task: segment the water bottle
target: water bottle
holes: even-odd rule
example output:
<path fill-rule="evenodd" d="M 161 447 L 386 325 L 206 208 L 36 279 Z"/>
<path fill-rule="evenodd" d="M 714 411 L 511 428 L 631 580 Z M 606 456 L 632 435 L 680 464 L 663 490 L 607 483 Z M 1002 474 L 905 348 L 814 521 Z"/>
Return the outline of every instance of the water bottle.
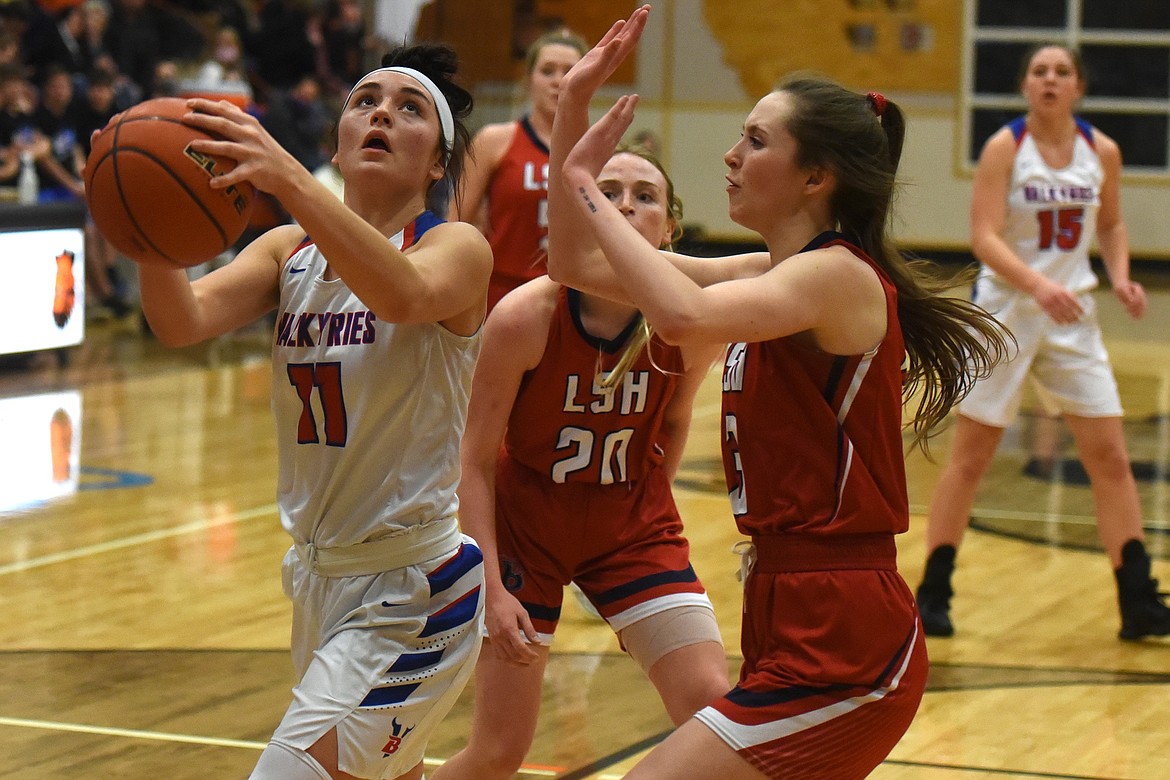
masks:
<path fill-rule="evenodd" d="M 31 151 L 25 150 L 20 153 L 21 165 L 17 186 L 18 194 L 18 202 L 23 205 L 35 204 L 38 200 L 39 180 L 34 160 Z"/>

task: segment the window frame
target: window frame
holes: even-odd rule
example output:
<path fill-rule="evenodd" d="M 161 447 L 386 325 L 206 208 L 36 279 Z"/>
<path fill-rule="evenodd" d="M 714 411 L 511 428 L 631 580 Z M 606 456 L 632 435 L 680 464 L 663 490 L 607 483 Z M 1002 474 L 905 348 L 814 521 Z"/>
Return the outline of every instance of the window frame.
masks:
<path fill-rule="evenodd" d="M 976 112 L 985 109 L 1012 111 L 1022 115 L 1027 109 L 1026 100 L 1017 93 L 1010 95 L 976 92 L 976 49 L 980 43 L 1031 43 L 1049 41 L 1065 44 L 1079 50 L 1088 45 L 1105 45 L 1140 48 L 1165 47 L 1167 76 L 1170 81 L 1170 30 L 1086 29 L 1081 27 L 1083 0 L 1065 0 L 1066 13 L 1064 27 L 1022 27 L 978 26 L 979 0 L 964 0 L 963 45 L 961 50 L 958 137 L 956 152 L 960 171 L 968 175 L 973 174 L 984 138 L 976 148 L 972 147 Z M 1136 98 L 1093 94 L 1090 81 L 1090 91 L 1078 105 L 1078 113 L 1099 113 L 1123 115 L 1166 117 L 1167 131 L 1161 142 L 1164 146 L 1165 165 L 1136 165 L 1125 162 L 1122 175 L 1128 180 L 1141 179 L 1163 182 L 1170 181 L 1170 93 L 1164 98 Z M 1125 147 L 1122 147 L 1123 160 L 1127 160 Z"/>

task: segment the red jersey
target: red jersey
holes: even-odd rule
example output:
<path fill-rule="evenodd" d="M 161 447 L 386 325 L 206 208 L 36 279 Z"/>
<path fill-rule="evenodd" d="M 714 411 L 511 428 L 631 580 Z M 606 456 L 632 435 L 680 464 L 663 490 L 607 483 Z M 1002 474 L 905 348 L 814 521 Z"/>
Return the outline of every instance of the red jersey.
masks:
<path fill-rule="evenodd" d="M 684 369 L 682 351 L 653 337 L 616 387 L 601 389 L 600 377 L 614 367 L 624 351 L 624 344 L 641 320 L 636 316 L 622 333 L 610 341 L 593 337 L 584 330 L 579 317 L 580 293 L 562 287 L 550 326 L 547 345 L 540 363 L 524 376 L 511 412 L 504 444 L 508 456 L 556 482 L 583 482 L 595 484 L 611 484 L 642 479 L 651 462 L 662 463 L 662 452 L 656 445 L 664 412 Z"/>
<path fill-rule="evenodd" d="M 504 294 L 523 283 L 547 272 L 547 198 L 549 159 L 549 148 L 538 138 L 526 117 L 517 121 L 512 140 L 494 173 L 488 187 L 488 240 L 494 253 L 494 268 L 490 280 L 488 305 L 489 311 Z"/>
<path fill-rule="evenodd" d="M 901 432 L 904 345 L 897 309 L 897 290 L 869 256 L 836 233 L 823 233 L 801 251 L 842 244 L 876 270 L 885 291 L 888 329 L 877 349 L 862 355 L 840 356 L 820 352 L 791 336 L 763 342 L 730 344 L 723 373 L 723 460 L 733 511 L 742 534 L 758 536 L 786 532 L 841 535 L 846 534 L 901 533 L 908 529 L 908 502 Z"/>

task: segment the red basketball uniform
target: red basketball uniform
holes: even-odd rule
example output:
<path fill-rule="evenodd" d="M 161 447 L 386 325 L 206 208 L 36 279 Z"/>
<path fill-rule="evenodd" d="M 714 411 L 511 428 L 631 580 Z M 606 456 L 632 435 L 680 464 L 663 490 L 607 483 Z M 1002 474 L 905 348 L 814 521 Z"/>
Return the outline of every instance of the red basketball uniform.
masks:
<path fill-rule="evenodd" d="M 842 356 L 823 353 L 798 336 L 729 346 L 723 376 L 723 452 L 729 494 L 739 530 L 753 538 L 757 560 L 746 582 L 742 640 L 744 661 L 737 687 L 697 716 L 768 777 L 862 779 L 887 756 L 912 721 L 926 684 L 927 658 L 913 597 L 897 571 L 894 535 L 908 528 L 908 504 L 901 436 L 902 383 L 905 349 L 897 311 L 897 290 L 873 261 L 839 234 L 825 233 L 804 250 L 842 244 L 873 267 L 885 289 L 888 327 L 879 347 L 863 355 Z"/>
<path fill-rule="evenodd" d="M 549 149 L 538 137 L 526 117 L 517 121 L 511 142 L 494 173 L 488 187 L 488 226 L 487 237 L 494 254 L 494 268 L 489 282 L 488 311 L 492 309 L 503 295 L 523 283 L 547 273 L 547 201 Z"/>
<path fill-rule="evenodd" d="M 685 367 L 681 351 L 654 337 L 617 386 L 605 391 L 597 382 L 620 359 L 627 338 L 639 324 L 637 318 L 611 342 L 588 335 L 579 319 L 579 293 L 561 288 L 541 363 L 524 377 L 513 406 L 496 476 L 496 509 L 499 556 L 505 585 L 523 603 L 544 643 L 550 641 L 559 618 L 564 586 L 574 580 L 616 631 L 670 607 L 711 604 L 689 561 L 689 551 L 657 441 L 664 412 Z"/>

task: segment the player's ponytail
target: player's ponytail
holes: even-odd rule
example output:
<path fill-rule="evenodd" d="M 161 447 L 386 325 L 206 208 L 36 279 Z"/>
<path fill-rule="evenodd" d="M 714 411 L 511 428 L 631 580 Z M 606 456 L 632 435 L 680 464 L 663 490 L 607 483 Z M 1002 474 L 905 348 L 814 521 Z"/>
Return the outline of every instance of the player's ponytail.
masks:
<path fill-rule="evenodd" d="M 653 334 L 651 327 L 644 317 L 639 314 L 638 323 L 629 337 L 622 355 L 615 367 L 602 378 L 600 385 L 603 389 L 608 389 L 616 386 L 624 377 L 644 349 L 649 344 Z"/>
<path fill-rule="evenodd" d="M 903 394 L 907 402 L 917 397 L 914 413 L 909 417 L 914 443 L 925 451 L 930 433 L 969 390 L 976 379 L 984 376 L 1008 355 L 1012 337 L 991 315 L 973 303 L 947 292 L 969 276 L 969 271 L 944 279 L 934 264 L 904 256 L 890 241 L 887 232 L 905 128 L 904 116 L 898 105 L 878 93 L 857 94 L 823 78 L 800 76 L 783 83 L 778 89 L 793 99 L 785 126 L 798 143 L 797 163 L 802 166 L 820 166 L 833 171 L 835 183 L 830 206 L 839 229 L 883 270 L 897 290 L 898 315 L 907 353 Z"/>

